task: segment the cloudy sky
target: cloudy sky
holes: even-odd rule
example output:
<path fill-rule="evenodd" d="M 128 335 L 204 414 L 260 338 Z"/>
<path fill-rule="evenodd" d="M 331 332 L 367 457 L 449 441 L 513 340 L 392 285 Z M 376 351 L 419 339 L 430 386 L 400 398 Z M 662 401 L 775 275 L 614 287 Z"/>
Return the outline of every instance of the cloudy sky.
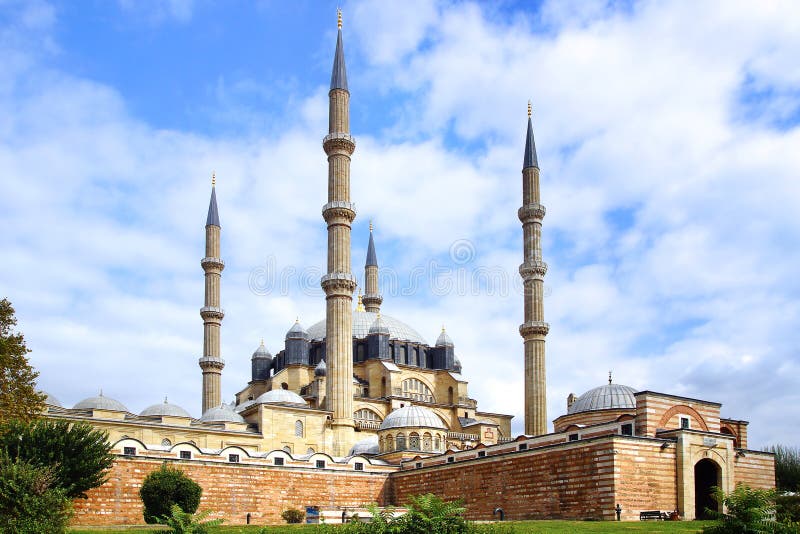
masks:
<path fill-rule="evenodd" d="M 445 323 L 481 410 L 515 414 L 514 433 L 522 432 L 522 299 L 517 271 L 522 256 L 519 208 L 527 100 L 531 99 L 542 180 L 546 277 L 548 408 L 550 420 L 564 412 L 566 396 L 603 384 L 610 368 L 619 384 L 723 402 L 723 416 L 750 420 L 750 447 L 800 442 L 800 215 L 800 5 L 795 2 L 419 2 L 342 2 L 353 134 L 358 142 L 352 165 L 352 195 L 360 210 L 353 228 L 353 271 L 361 277 L 371 218 L 384 280 L 384 312 L 408 322 L 432 343 Z M 312 1 L 243 3 L 177 0 L 62 2 L 0 0 L 0 251 L 0 293 L 13 301 L 43 388 L 69 406 L 101 389 L 136 413 L 166 396 L 199 417 L 202 338 L 203 273 L 200 267 L 211 174 L 215 170 L 226 267 L 223 277 L 223 393 L 228 401 L 249 379 L 250 356 L 262 337 L 274 354 L 297 316 L 306 327 L 324 317 L 324 299 L 318 281 L 325 264 L 326 159 L 320 143 L 327 129 L 327 95 L 336 31 L 336 4 Z"/>

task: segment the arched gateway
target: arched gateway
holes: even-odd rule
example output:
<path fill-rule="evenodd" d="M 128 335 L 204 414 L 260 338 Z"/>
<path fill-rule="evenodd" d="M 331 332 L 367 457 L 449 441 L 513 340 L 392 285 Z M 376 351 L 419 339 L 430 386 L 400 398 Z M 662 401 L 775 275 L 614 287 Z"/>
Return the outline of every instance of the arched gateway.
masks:
<path fill-rule="evenodd" d="M 721 487 L 721 470 L 717 463 L 710 459 L 704 458 L 696 463 L 694 469 L 695 501 L 695 515 L 697 519 L 706 519 L 710 518 L 707 510 L 719 510 L 720 506 L 712 497 L 711 491 L 714 486 Z"/>

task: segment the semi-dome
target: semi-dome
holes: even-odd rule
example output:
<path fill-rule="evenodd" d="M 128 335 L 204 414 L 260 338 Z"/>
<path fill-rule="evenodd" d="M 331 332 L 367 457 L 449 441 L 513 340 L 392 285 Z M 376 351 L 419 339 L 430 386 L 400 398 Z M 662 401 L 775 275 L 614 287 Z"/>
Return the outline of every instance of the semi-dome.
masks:
<path fill-rule="evenodd" d="M 327 372 L 327 367 L 324 359 L 319 362 L 315 368 L 314 372 L 315 376 L 319 377 L 323 377 L 326 376 Z"/>
<path fill-rule="evenodd" d="M 419 427 L 443 429 L 447 430 L 441 419 L 432 411 L 424 407 L 411 405 L 395 410 L 388 415 L 380 425 L 379 430 L 386 430 L 391 428 L 412 427 Z"/>
<path fill-rule="evenodd" d="M 381 320 L 388 329 L 390 339 L 394 339 L 427 345 L 426 340 L 413 328 L 407 324 L 390 316 L 384 314 L 380 314 Z M 366 338 L 369 333 L 370 328 L 374 323 L 379 313 L 355 310 L 353 313 L 353 320 L 352 324 L 353 332 L 353 337 L 360 339 Z M 308 330 L 308 335 L 311 341 L 320 341 L 324 339 L 326 335 L 326 322 L 324 319 L 311 326 Z"/>
<path fill-rule="evenodd" d="M 252 359 L 259 359 L 259 358 L 263 359 L 272 358 L 272 354 L 267 350 L 264 344 L 263 339 L 260 345 L 252 355 Z"/>
<path fill-rule="evenodd" d="M 299 395 L 291 391 L 283 389 L 276 389 L 264 393 L 255 400 L 256 403 L 277 403 L 300 404 L 307 407 L 307 402 Z"/>
<path fill-rule="evenodd" d="M 49 405 L 54 406 L 62 407 L 61 402 L 54 396 L 45 391 L 40 390 L 38 393 L 45 396 L 44 402 Z"/>
<path fill-rule="evenodd" d="M 363 455 L 374 455 L 379 454 L 379 441 L 377 435 L 373 435 L 355 443 L 349 452 L 348 456 Z"/>
<path fill-rule="evenodd" d="M 182 417 L 191 418 L 190 414 L 180 406 L 168 402 L 166 397 L 163 402 L 155 404 L 144 409 L 140 414 L 142 416 L 161 416 Z"/>
<path fill-rule="evenodd" d="M 201 416 L 200 421 L 203 422 L 225 422 L 244 423 L 245 421 L 242 416 L 236 413 L 228 404 L 223 403 L 218 406 L 210 408 Z"/>
<path fill-rule="evenodd" d="M 604 385 L 590 390 L 580 396 L 568 409 L 568 414 L 578 413 L 590 411 L 613 409 L 635 409 L 636 405 L 636 401 L 634 395 L 637 391 L 633 388 L 625 385 L 609 383 Z"/>
<path fill-rule="evenodd" d="M 109 397 L 105 397 L 101 391 L 98 396 L 87 398 L 77 403 L 74 407 L 74 409 L 98 409 L 114 411 L 120 411 L 127 412 L 128 410 L 123 404 Z"/>
<path fill-rule="evenodd" d="M 286 335 L 286 339 L 309 339 L 309 334 L 299 322 L 299 318 L 289 330 Z"/>

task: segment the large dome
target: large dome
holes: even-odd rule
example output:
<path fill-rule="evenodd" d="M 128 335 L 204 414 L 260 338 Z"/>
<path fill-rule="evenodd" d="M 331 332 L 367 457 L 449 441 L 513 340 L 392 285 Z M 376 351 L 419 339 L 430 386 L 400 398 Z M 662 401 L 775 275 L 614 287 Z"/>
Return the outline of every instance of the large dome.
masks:
<path fill-rule="evenodd" d="M 447 430 L 441 419 L 433 412 L 425 407 L 415 406 L 411 405 L 395 410 L 388 415 L 380 425 L 379 430 L 384 430 L 392 428 L 416 427 L 435 428 Z"/>
<path fill-rule="evenodd" d="M 427 345 L 427 341 L 413 328 L 405 323 L 399 320 L 381 313 L 382 323 L 388 328 L 390 339 L 397 339 Z M 360 339 L 367 337 L 370 328 L 376 319 L 378 314 L 377 313 L 362 311 L 353 311 L 353 336 Z M 326 321 L 323 319 L 310 327 L 307 331 L 311 341 L 320 341 L 324 339 L 326 335 Z"/>
<path fill-rule="evenodd" d="M 636 391 L 635 389 L 624 385 L 610 383 L 590 390 L 580 396 L 568 409 L 568 414 L 580 413 L 590 411 L 613 409 L 635 409 L 636 403 L 634 395 Z"/>

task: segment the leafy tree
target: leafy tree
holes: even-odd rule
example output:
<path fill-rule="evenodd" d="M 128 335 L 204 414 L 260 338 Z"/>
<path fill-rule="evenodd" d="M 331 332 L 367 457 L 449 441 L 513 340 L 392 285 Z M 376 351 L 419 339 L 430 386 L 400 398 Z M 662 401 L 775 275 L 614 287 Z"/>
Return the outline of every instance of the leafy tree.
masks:
<path fill-rule="evenodd" d="M 194 514 L 199 506 L 202 490 L 200 486 L 179 469 L 169 467 L 164 463 L 161 468 L 150 473 L 145 478 L 139 493 L 144 506 L 143 516 L 147 523 L 158 523 L 160 518 L 170 516 L 173 505 L 177 505 L 181 511 L 190 514 Z"/>
<path fill-rule="evenodd" d="M 0 532 L 12 534 L 39 534 L 43 533 L 56 534 L 65 532 L 72 510 L 70 501 L 63 489 L 54 487 L 55 476 L 52 467 L 37 467 L 27 462 L 17 459 L 12 460 L 6 455 L 0 453 Z"/>
<path fill-rule="evenodd" d="M 29 423 L 12 421 L 0 427 L 0 449 L 11 458 L 18 458 L 39 467 L 49 467 L 53 468 L 54 486 L 63 489 L 69 498 L 86 498 L 86 491 L 101 485 L 106 481 L 106 472 L 113 464 L 114 457 L 110 452 L 111 446 L 107 441 L 107 433 L 82 422 L 57 421 L 40 419 Z"/>
<path fill-rule="evenodd" d="M 223 519 L 206 520 L 207 516 L 210 515 L 210 511 L 204 511 L 198 514 L 184 512 L 178 504 L 172 504 L 169 515 L 164 517 L 159 518 L 158 523 L 166 525 L 171 528 L 172 534 L 207 534 L 209 531 L 209 527 L 217 526 L 223 523 Z"/>
<path fill-rule="evenodd" d="M 784 491 L 796 492 L 800 491 L 800 448 L 781 445 L 775 445 L 767 448 L 767 451 L 775 454 L 775 464 L 776 484 L 778 489 Z"/>
<path fill-rule="evenodd" d="M 35 418 L 44 410 L 45 395 L 37 393 L 35 381 L 39 374 L 31 366 L 26 355 L 31 351 L 25 345 L 23 333 L 14 333 L 13 328 L 17 323 L 13 306 L 8 299 L 4 298 L 0 302 L 0 424 L 13 419 L 20 419 L 26 422 Z"/>
<path fill-rule="evenodd" d="M 719 503 L 723 503 L 727 507 L 728 513 L 722 513 L 710 510 L 711 514 L 718 520 L 716 524 L 703 528 L 702 533 L 707 534 L 738 534 L 747 533 L 794 534 L 797 530 L 792 527 L 770 520 L 775 510 L 775 502 L 776 494 L 774 490 L 755 489 L 740 483 L 732 492 L 727 495 L 718 487 L 713 488 L 714 499 Z"/>

